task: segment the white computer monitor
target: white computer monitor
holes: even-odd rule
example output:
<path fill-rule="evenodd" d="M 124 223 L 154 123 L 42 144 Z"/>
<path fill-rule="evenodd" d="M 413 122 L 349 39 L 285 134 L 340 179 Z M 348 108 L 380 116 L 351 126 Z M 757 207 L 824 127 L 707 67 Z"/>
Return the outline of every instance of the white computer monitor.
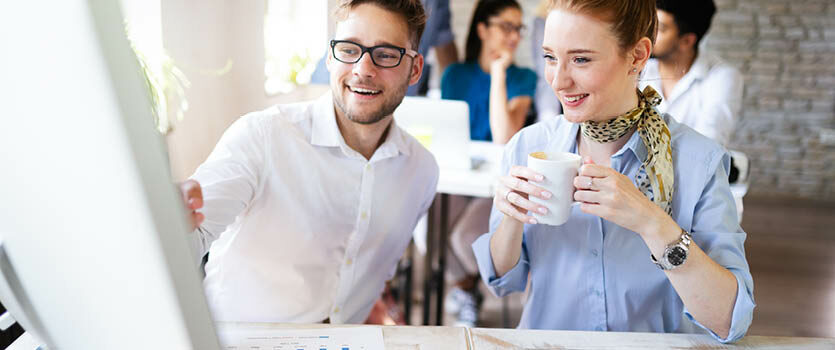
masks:
<path fill-rule="evenodd" d="M 393 113 L 396 123 L 423 144 L 432 153 L 440 167 L 446 169 L 470 169 L 474 166 L 469 150 L 470 137 L 469 118 L 469 108 L 467 103 L 463 101 L 438 99 L 422 97 L 411 97 L 407 96 Z"/>
<path fill-rule="evenodd" d="M 0 198 L 0 237 L 3 253 L 0 257 L 0 298 L 24 328 L 53 349 L 220 349 L 186 235 L 188 230 L 179 194 L 169 175 L 163 140 L 154 130 L 149 99 L 139 67 L 126 39 L 118 1 L 103 0 L 50 2 L 4 1 L 0 7 L 0 41 L 3 45 L 0 61 Z"/>

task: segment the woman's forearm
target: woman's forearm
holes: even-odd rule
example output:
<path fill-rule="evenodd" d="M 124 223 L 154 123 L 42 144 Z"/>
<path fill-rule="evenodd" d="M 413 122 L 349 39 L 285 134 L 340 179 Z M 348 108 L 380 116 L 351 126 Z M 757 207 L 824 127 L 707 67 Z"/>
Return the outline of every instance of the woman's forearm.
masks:
<path fill-rule="evenodd" d="M 736 278 L 730 271 L 713 261 L 695 242 L 691 242 L 687 259 L 684 264 L 673 270 L 664 271 L 668 278 L 690 313 L 695 319 L 721 337 L 725 338 L 729 335 L 733 311 L 738 291 Z M 679 226 L 670 219 L 663 230 L 664 234 L 655 234 L 643 235 L 654 257 L 662 257 L 667 244 L 675 241 L 681 232 Z"/>
<path fill-rule="evenodd" d="M 523 231 L 524 225 L 518 221 L 505 216 L 502 220 L 493 234 L 490 241 L 490 251 L 494 267 L 496 273 L 496 277 L 500 277 L 504 275 L 514 267 L 519 261 L 521 254 Z"/>
<path fill-rule="evenodd" d="M 506 144 L 509 140 L 518 130 L 512 130 L 510 114 L 508 108 L 506 81 L 506 74 L 504 69 L 497 69 L 495 68 L 491 70 L 491 78 L 489 102 L 489 120 L 493 141 L 495 143 L 502 144 Z"/>

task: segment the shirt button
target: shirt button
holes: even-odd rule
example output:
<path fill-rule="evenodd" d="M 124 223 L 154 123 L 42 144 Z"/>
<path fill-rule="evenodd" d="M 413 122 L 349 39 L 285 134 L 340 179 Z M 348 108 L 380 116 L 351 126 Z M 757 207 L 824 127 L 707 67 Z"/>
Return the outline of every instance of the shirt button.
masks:
<path fill-rule="evenodd" d="M 365 220 L 366 218 L 367 220 L 367 212 L 363 211 L 361 214 L 361 219 Z"/>
<path fill-rule="evenodd" d="M 339 313 L 340 310 L 339 307 L 335 307 L 333 310 L 333 313 Z"/>
<path fill-rule="evenodd" d="M 350 258 L 346 260 L 346 265 L 350 266 L 352 263 L 352 258 L 351 260 Z"/>
<path fill-rule="evenodd" d="M 596 249 L 592 249 L 591 252 L 592 255 L 596 257 L 597 255 L 598 257 L 598 251 Z"/>
<path fill-rule="evenodd" d="M 371 170 L 372 167 L 371 164 L 367 164 L 365 168 L 367 170 Z"/>

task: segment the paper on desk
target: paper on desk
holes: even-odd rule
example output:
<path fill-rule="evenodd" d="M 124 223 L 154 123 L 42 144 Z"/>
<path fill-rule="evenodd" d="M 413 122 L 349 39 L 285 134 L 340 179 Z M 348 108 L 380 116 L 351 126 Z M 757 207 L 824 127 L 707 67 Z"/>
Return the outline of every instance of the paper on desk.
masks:
<path fill-rule="evenodd" d="M 353 327 L 349 328 L 285 329 L 257 329 L 233 330 L 222 334 L 220 340 L 224 350 L 350 350 L 384 350 L 384 343 L 382 331 L 379 327 Z"/>

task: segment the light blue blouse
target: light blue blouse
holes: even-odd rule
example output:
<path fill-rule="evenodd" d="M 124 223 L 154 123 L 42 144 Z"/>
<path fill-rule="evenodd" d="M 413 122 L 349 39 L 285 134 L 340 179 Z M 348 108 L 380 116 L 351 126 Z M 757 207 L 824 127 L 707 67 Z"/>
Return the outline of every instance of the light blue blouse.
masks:
<path fill-rule="evenodd" d="M 744 336 L 752 320 L 754 307 L 752 278 L 744 251 L 745 233 L 738 224 L 737 213 L 728 182 L 730 156 L 721 146 L 670 117 L 663 115 L 671 131 L 675 182 L 672 217 L 684 229 L 692 233 L 693 240 L 710 258 L 733 273 L 739 283 L 729 336 L 723 339 L 697 322 L 687 310 L 664 273 L 651 262 L 649 249 L 639 235 L 613 223 L 583 212 L 576 205 L 568 222 L 561 226 L 525 225 L 520 261 L 508 273 L 497 279 L 488 243 L 504 214 L 493 208 L 490 219 L 490 233 L 481 236 L 473 245 L 482 278 L 493 293 L 499 296 L 524 290 L 530 274 L 531 290 L 518 327 L 538 329 L 689 333 L 708 333 L 721 342 L 733 342 Z M 505 147 L 501 173 L 506 175 L 511 165 L 526 165 L 528 154 L 534 151 L 549 150 L 576 152 L 576 139 L 579 126 L 560 117 L 524 128 Z M 611 166 L 634 181 L 640 165 L 647 155 L 647 151 L 638 133 L 634 133 L 625 146 L 611 157 Z"/>

